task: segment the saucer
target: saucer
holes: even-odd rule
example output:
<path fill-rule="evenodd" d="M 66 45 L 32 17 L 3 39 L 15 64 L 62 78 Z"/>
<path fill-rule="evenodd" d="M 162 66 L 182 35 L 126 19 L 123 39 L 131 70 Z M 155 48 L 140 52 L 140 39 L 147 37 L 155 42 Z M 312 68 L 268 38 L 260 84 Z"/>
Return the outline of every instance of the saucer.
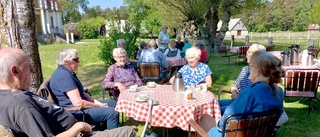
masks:
<path fill-rule="evenodd" d="M 128 89 L 130 92 L 138 92 L 139 91 L 138 87 L 136 90 Z"/>
<path fill-rule="evenodd" d="M 138 102 L 147 102 L 149 100 L 148 96 L 144 94 L 140 94 L 140 95 L 135 96 L 135 101 Z"/>

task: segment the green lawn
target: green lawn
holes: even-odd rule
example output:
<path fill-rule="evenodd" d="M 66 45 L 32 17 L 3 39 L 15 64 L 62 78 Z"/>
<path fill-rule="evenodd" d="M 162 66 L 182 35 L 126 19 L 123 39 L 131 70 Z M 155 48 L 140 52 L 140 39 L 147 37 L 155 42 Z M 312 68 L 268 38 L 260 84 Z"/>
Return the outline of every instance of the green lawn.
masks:
<path fill-rule="evenodd" d="M 74 48 L 78 49 L 80 60 L 79 68 L 76 73 L 84 86 L 90 90 L 90 91 L 96 99 L 102 99 L 101 88 L 101 84 L 107 71 L 102 61 L 98 58 L 99 50 L 99 40 L 82 40 L 83 44 L 61 44 L 41 45 L 39 46 L 41 61 L 42 69 L 44 78 L 49 78 L 58 65 L 54 62 L 59 51 L 64 48 Z M 309 122 L 307 115 L 308 107 L 308 101 L 303 101 L 299 103 L 285 103 L 285 110 L 289 117 L 289 121 L 283 125 L 283 127 L 276 133 L 280 137 L 302 137 L 319 136 L 320 132 L 320 117 L 319 113 L 320 111 L 319 102 L 313 101 L 314 109 L 311 113 L 310 120 Z M 239 65 L 235 62 L 235 57 L 231 57 L 231 63 L 229 66 L 227 63 L 229 58 L 222 57 L 217 53 L 212 53 L 209 65 L 213 73 L 213 86 L 212 91 L 216 96 L 220 89 L 228 89 L 231 85 L 236 79 L 243 66 L 247 65 L 244 62 Z M 125 125 L 135 125 L 138 131 L 137 135 L 140 136 L 143 128 L 143 123 L 139 122 L 136 122 L 130 118 L 126 118 Z M 245 41 L 237 41 L 235 45 L 243 45 Z M 285 99 L 286 102 L 292 102 L 299 99 Z M 225 95 L 221 98 L 230 98 L 230 95 Z M 276 46 L 276 49 L 281 49 L 284 47 Z M 230 41 L 226 41 L 226 45 L 229 45 Z M 160 132 L 160 129 L 156 129 L 156 131 Z M 287 47 L 287 44 L 282 45 Z"/>

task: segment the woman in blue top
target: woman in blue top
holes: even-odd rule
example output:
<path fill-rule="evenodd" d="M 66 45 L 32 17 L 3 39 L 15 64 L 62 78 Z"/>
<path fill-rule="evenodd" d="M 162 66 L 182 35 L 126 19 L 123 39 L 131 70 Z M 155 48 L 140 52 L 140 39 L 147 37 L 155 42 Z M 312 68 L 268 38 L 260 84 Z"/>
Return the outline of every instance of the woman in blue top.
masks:
<path fill-rule="evenodd" d="M 223 122 L 227 116 L 234 114 L 255 112 L 259 112 L 276 108 L 283 109 L 283 90 L 277 86 L 277 83 L 281 82 L 281 76 L 283 76 L 283 71 L 281 67 L 281 61 L 276 57 L 268 53 L 255 52 L 252 56 L 249 66 L 250 73 L 249 78 L 253 83 L 251 86 L 241 91 L 238 96 L 227 108 L 215 127 L 209 128 L 208 134 L 212 137 L 221 137 L 221 131 L 223 124 Z M 200 125 L 206 127 L 208 130 L 208 124 L 202 121 L 206 121 L 204 116 L 200 121 Z"/>
<path fill-rule="evenodd" d="M 164 51 L 168 48 L 169 40 L 170 42 L 169 34 L 167 30 L 168 30 L 168 26 L 166 25 L 162 25 L 162 32 L 161 30 L 158 36 L 158 47 L 161 52 L 166 52 Z"/>
<path fill-rule="evenodd" d="M 178 72 L 182 74 L 182 78 L 184 82 L 184 86 L 195 86 L 204 83 L 206 83 L 208 88 L 210 88 L 212 85 L 212 80 L 211 75 L 212 73 L 208 65 L 204 64 L 200 62 L 199 61 L 201 53 L 200 49 L 196 47 L 191 47 L 193 48 L 189 48 L 186 52 L 186 58 L 188 62 L 188 64 L 184 65 Z M 173 82 L 175 78 L 175 76 L 174 76 L 169 80 L 170 84 L 173 84 Z"/>

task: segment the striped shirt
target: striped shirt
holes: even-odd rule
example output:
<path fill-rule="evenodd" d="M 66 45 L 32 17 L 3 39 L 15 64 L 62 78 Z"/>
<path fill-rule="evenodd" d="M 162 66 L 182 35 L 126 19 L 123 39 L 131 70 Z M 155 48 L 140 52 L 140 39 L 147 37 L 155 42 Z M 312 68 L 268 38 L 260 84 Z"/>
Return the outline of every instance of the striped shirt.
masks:
<path fill-rule="evenodd" d="M 240 91 L 252 85 L 253 84 L 251 80 L 249 78 L 250 72 L 248 66 L 246 66 L 242 68 L 242 70 L 238 76 L 237 80 L 233 83 L 232 87 L 234 87 L 238 89 Z"/>

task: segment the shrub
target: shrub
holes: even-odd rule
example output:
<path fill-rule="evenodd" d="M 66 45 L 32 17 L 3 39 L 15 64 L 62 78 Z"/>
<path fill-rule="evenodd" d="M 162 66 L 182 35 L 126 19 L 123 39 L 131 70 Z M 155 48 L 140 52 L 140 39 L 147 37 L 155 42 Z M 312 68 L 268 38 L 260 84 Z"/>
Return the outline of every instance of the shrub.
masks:
<path fill-rule="evenodd" d="M 96 39 L 98 36 L 98 29 L 100 26 L 105 24 L 104 19 L 101 17 L 96 17 L 98 18 L 93 18 L 81 20 L 76 26 L 76 29 L 81 31 L 82 32 L 81 39 Z"/>
<path fill-rule="evenodd" d="M 103 38 L 105 39 L 100 40 L 100 45 L 99 47 L 101 51 L 100 50 L 99 56 L 103 61 L 105 63 L 106 67 L 109 67 L 113 62 L 112 63 L 113 58 L 112 55 L 113 49 L 117 47 L 117 45 L 116 41 L 121 38 L 122 40 L 123 38 L 126 42 L 126 47 L 125 49 L 129 58 L 134 59 L 135 57 L 135 53 L 138 46 L 138 44 L 136 41 L 137 38 L 139 34 L 139 30 L 138 32 L 133 25 L 128 21 L 127 20 L 123 30 L 125 31 L 121 32 L 119 27 L 117 26 L 120 26 L 120 21 L 119 21 L 115 23 L 114 23 L 109 26 L 110 30 L 109 31 L 109 37 Z"/>

